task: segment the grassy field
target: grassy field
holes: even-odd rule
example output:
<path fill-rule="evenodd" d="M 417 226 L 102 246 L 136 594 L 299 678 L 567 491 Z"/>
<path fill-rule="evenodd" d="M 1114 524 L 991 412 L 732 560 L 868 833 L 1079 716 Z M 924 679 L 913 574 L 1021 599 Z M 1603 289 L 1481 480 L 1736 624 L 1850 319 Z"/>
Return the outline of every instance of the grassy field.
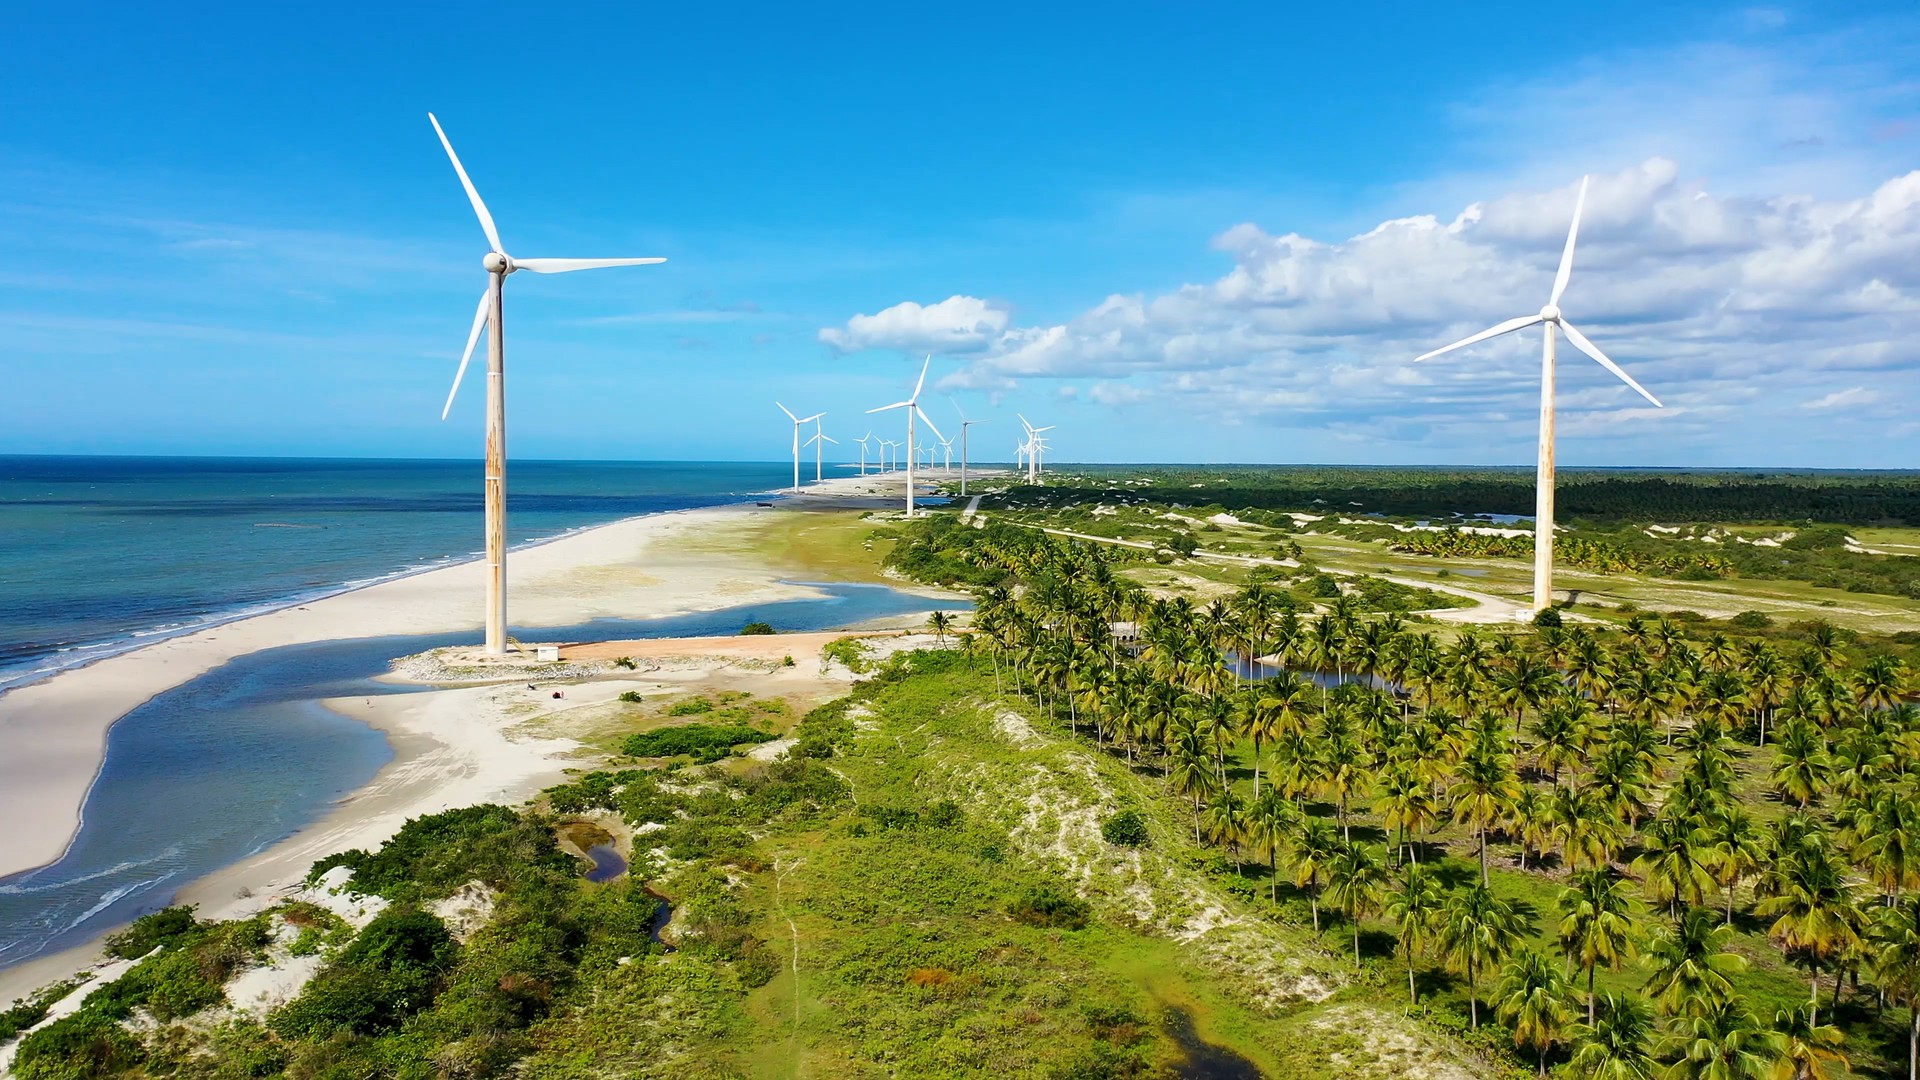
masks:
<path fill-rule="evenodd" d="M 736 550 L 760 563 L 807 579 L 865 583 L 887 583 L 880 567 L 893 542 L 887 525 L 865 520 L 859 511 L 840 509 L 786 509 L 776 513 L 754 515 L 740 532 Z"/>

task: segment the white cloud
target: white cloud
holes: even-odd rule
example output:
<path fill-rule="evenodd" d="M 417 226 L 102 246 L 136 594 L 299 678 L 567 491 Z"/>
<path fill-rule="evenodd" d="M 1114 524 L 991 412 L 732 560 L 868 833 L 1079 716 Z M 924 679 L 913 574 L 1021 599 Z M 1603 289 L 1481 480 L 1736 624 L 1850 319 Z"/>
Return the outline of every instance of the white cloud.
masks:
<path fill-rule="evenodd" d="M 1835 391 L 1815 400 L 1804 403 L 1803 408 L 1812 411 L 1826 411 L 1874 404 L 1882 400 L 1882 395 L 1863 386 L 1855 386 L 1846 389 Z"/>
<path fill-rule="evenodd" d="M 969 353 L 984 349 L 1006 331 L 1010 317 L 1004 306 L 970 296 L 958 295 L 928 306 L 907 300 L 872 315 L 858 314 L 849 319 L 844 328 L 825 328 L 819 331 L 819 340 L 841 354 L 873 349 L 894 349 L 906 352 Z"/>
<path fill-rule="evenodd" d="M 1540 306 L 1546 301 L 1574 202 L 1576 181 L 1544 190 L 1516 191 L 1477 201 L 1449 217 L 1426 215 L 1390 220 L 1345 240 L 1325 241 L 1242 223 L 1222 231 L 1211 244 L 1233 264 L 1220 277 L 1154 295 L 1115 294 L 1059 324 L 1022 326 L 966 321 L 967 362 L 942 385 L 1005 390 L 1035 379 L 1089 380 L 1083 401 L 1120 409 L 1146 401 L 1223 422 L 1267 422 L 1332 431 L 1363 420 L 1380 437 L 1471 442 L 1492 424 L 1529 427 L 1537 398 L 1538 331 L 1526 331 L 1413 367 L 1414 354 Z M 1833 372 L 1902 370 L 1920 363 L 1920 171 L 1896 176 L 1850 198 L 1722 196 L 1666 159 L 1656 158 L 1592 179 L 1572 283 L 1561 304 L 1572 321 L 1671 407 L 1656 411 L 1563 343 L 1559 396 L 1568 436 L 1706 439 L 1729 420 L 1724 408 L 1737 401 L 1743 415 L 1806 416 L 1795 405 L 1833 386 Z M 873 317 L 906 314 L 856 340 L 906 335 L 898 326 L 950 325 L 912 304 Z M 1817 409 L 1867 404 L 1857 389 L 1827 394 Z"/>

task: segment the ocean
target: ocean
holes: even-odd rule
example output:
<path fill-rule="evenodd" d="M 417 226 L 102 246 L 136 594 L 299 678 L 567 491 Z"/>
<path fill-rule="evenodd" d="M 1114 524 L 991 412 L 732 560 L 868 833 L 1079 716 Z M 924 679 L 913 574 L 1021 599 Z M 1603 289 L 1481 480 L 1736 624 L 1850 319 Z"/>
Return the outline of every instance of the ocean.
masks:
<path fill-rule="evenodd" d="M 476 556 L 483 544 L 481 465 L 476 461 L 0 456 L 0 690 L 164 636 L 312 599 L 355 586 Z M 735 502 L 789 482 L 788 466 L 779 463 L 513 462 L 509 476 L 509 543 L 519 544 L 639 514 Z"/>
<path fill-rule="evenodd" d="M 482 506 L 477 462 L 0 457 L 0 689 L 174 634 L 473 556 L 480 543 Z M 185 884 L 264 849 L 320 819 L 342 796 L 368 783 L 393 754 L 382 733 L 317 705 L 313 698 L 411 692 L 372 681 L 393 657 L 474 638 L 469 633 L 325 642 L 267 650 L 238 658 L 134 708 L 110 730 L 102 769 L 84 805 L 82 828 L 59 862 L 0 880 L 0 968 L 76 943 L 164 905 Z M 639 514 L 742 501 L 783 484 L 788 468 L 775 463 L 515 463 L 509 493 L 510 541 L 520 544 Z M 725 634 L 754 619 L 786 632 L 827 629 L 925 609 L 927 600 L 877 585 L 821 584 L 818 597 L 653 620 L 607 620 L 544 631 L 571 639 Z"/>

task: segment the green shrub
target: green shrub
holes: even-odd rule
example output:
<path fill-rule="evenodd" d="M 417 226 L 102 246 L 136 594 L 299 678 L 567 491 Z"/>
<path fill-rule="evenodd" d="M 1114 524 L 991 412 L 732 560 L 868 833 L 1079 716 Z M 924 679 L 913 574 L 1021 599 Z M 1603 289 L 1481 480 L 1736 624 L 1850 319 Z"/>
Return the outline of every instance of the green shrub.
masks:
<path fill-rule="evenodd" d="M 628 735 L 621 746 L 622 753 L 635 757 L 671 757 L 685 755 L 700 757 L 723 757 L 735 745 L 771 741 L 775 736 L 770 733 L 740 725 L 687 724 Z"/>
<path fill-rule="evenodd" d="M 145 1056 L 139 1041 L 115 1020 L 91 1009 L 84 1009 L 26 1036 L 21 1042 L 13 1064 L 14 1075 L 21 1080 L 91 1080 L 118 1077 L 139 1065 Z"/>
<path fill-rule="evenodd" d="M 306 988 L 299 997 L 272 1015 L 270 1025 L 285 1038 L 325 1036 L 339 1030 L 367 1036 L 395 1030 L 409 1017 L 429 1006 L 441 988 L 443 977 L 458 957 L 458 949 L 441 920 L 428 913 L 405 907 L 390 909 L 375 918 Z"/>
<path fill-rule="evenodd" d="M 138 918 L 125 930 L 107 938 L 104 949 L 109 955 L 123 959 L 136 959 L 159 947 L 194 933 L 198 926 L 190 906 L 173 906 Z"/>
<path fill-rule="evenodd" d="M 1077 930 L 1085 928 L 1091 913 L 1090 907 L 1086 902 L 1046 885 L 1031 888 L 1009 907 L 1009 913 L 1015 920 L 1029 925 Z"/>
<path fill-rule="evenodd" d="M 1563 626 L 1564 621 L 1559 609 L 1552 607 L 1548 607 L 1536 612 L 1532 622 L 1536 627 L 1547 628 L 1558 628 Z"/>
<path fill-rule="evenodd" d="M 85 979 L 73 978 L 45 986 L 18 1000 L 5 1011 L 0 1011 L 0 1043 L 8 1042 L 21 1032 L 43 1020 L 54 1004 L 79 987 Z"/>
<path fill-rule="evenodd" d="M 715 708 L 714 703 L 705 697 L 696 697 L 674 703 L 666 711 L 666 715 L 676 717 L 702 714 L 710 712 Z"/>
<path fill-rule="evenodd" d="M 1772 626 L 1773 620 L 1763 612 L 1752 610 L 1737 613 L 1729 620 L 1731 625 L 1738 628 L 1748 630 L 1760 630 Z"/>
<path fill-rule="evenodd" d="M 777 633 L 770 623 L 762 621 L 753 621 L 746 624 L 739 632 L 739 636 L 755 636 L 772 635 Z"/>
<path fill-rule="evenodd" d="M 1124 809 L 1107 818 L 1102 824 L 1103 839 L 1112 844 L 1131 847 L 1147 846 L 1150 839 L 1145 819 L 1137 810 Z"/>
<path fill-rule="evenodd" d="M 632 657 L 622 656 L 614 660 L 614 664 L 619 667 L 630 670 L 637 668 L 637 663 Z"/>
<path fill-rule="evenodd" d="M 619 701 L 632 704 L 642 703 L 643 699 L 643 695 L 637 691 L 630 690 L 622 692 L 619 696 Z"/>
<path fill-rule="evenodd" d="M 411 819 L 375 853 L 355 849 L 318 860 L 308 874 L 310 883 L 334 866 L 345 865 L 354 871 L 353 885 L 357 891 L 380 895 L 398 903 L 446 897 L 472 879 L 496 887 L 536 869 L 571 878 L 574 874 L 573 859 L 555 847 L 545 819 L 494 804 L 484 804 Z"/>

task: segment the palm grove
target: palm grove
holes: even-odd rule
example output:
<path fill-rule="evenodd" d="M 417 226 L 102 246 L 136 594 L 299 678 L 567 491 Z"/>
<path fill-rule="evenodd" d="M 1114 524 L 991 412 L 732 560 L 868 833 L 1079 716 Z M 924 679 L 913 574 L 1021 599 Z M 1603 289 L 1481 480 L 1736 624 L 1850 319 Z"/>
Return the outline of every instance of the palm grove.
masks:
<path fill-rule="evenodd" d="M 987 654 L 1001 692 L 1029 697 L 1073 731 L 1161 778 L 1195 839 L 1209 843 L 1283 912 L 1300 898 L 1315 930 L 1341 923 L 1355 960 L 1400 964 L 1411 1007 L 1440 979 L 1464 991 L 1467 1029 L 1496 1019 L 1542 1075 L 1557 1062 L 1583 1077 L 1820 1077 L 1843 1064 L 1862 1036 L 1906 1009 L 1909 1075 L 1920 1043 L 1920 711 L 1904 700 L 1909 673 L 1897 657 L 1858 649 L 1844 632 L 1816 623 L 1794 637 L 1696 636 L 1674 621 L 1636 616 L 1617 626 L 1449 631 L 1366 609 L 1352 593 L 1315 602 L 1275 581 L 1205 603 L 1151 596 L 1118 572 L 1113 552 L 1004 524 L 974 530 L 938 518 L 917 524 L 892 559 L 911 575 L 973 586 L 978 608 L 967 644 Z M 1761 974 L 1735 941 L 1743 933 L 1803 974 L 1805 992 L 1788 1000 L 1748 992 Z"/>

